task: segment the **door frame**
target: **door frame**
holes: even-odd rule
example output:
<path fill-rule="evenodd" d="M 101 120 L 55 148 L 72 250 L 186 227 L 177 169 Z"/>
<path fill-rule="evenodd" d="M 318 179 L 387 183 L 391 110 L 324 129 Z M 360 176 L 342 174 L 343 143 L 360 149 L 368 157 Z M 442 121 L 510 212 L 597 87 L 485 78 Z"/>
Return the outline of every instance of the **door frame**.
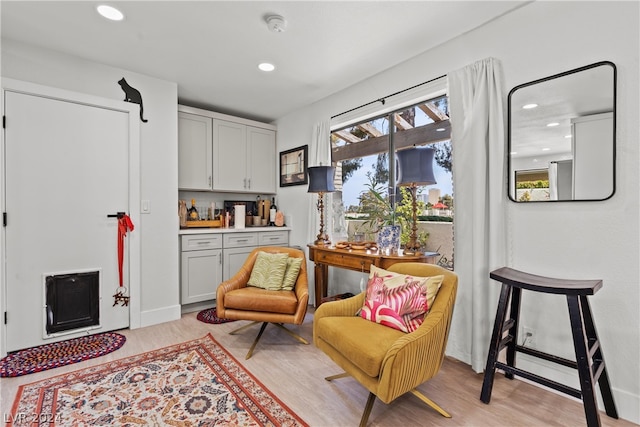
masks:
<path fill-rule="evenodd" d="M 0 104 L 0 111 L 5 117 L 5 92 L 12 92 L 32 95 L 127 113 L 129 118 L 129 216 L 136 227 L 140 226 L 140 136 L 139 105 L 132 103 L 105 98 L 8 78 L 2 78 L 1 82 L 2 90 L 2 98 Z M 129 329 L 135 329 L 141 327 L 141 248 L 140 233 L 139 229 L 127 235 L 127 241 L 129 257 Z M 0 235 L 0 279 L 0 344 L 0 357 L 4 357 L 6 353 L 6 325 L 4 321 L 4 314 L 7 310 L 6 304 L 7 288 L 5 259 L 6 249 L 6 228 L 1 226 Z M 5 175 L 5 135 L 4 126 L 0 135 L 0 201 L 2 212 L 6 212 Z"/>

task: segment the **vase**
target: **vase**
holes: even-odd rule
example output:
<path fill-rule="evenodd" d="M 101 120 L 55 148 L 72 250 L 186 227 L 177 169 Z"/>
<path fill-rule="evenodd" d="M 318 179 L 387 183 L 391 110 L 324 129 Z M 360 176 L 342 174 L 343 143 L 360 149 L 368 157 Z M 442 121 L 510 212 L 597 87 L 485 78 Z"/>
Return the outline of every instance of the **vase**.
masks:
<path fill-rule="evenodd" d="M 400 245 L 400 241 L 401 229 L 400 225 L 386 225 L 378 232 L 377 239 L 378 248 L 382 251 L 386 253 L 395 253 L 399 251 Z"/>

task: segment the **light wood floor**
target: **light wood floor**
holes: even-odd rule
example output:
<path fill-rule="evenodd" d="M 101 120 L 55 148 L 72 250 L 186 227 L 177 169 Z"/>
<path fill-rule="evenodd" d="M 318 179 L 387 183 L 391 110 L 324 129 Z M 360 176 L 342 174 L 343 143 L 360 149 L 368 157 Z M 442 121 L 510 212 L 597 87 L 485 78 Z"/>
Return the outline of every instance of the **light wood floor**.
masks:
<path fill-rule="evenodd" d="M 218 325 L 206 324 L 198 321 L 195 313 L 185 314 L 180 320 L 135 330 L 120 331 L 128 340 L 121 349 L 103 357 L 48 371 L 15 378 L 0 378 L 0 397 L 3 423 L 8 417 L 18 386 L 52 376 L 201 337 L 209 333 L 269 389 L 311 426 L 358 426 L 367 397 L 368 392 L 350 377 L 329 382 L 324 377 L 340 373 L 339 368 L 312 344 L 312 307 L 303 325 L 290 328 L 309 340 L 310 345 L 302 345 L 274 326 L 268 326 L 251 359 L 245 362 L 244 357 L 259 329 L 258 324 L 239 335 L 229 335 L 228 332 L 248 322 L 239 321 Z M 420 386 L 419 390 L 453 415 L 451 419 L 444 418 L 408 393 L 388 405 L 376 400 L 369 421 L 369 426 L 586 426 L 582 404 L 577 400 L 550 392 L 518 380 L 509 381 L 502 375 L 496 376 L 491 403 L 487 405 L 479 400 L 482 376 L 473 372 L 469 366 L 456 360 L 447 358 L 440 372 L 435 378 Z M 604 426 L 628 427 L 637 425 L 626 421 L 612 419 L 602 412 L 601 421 Z"/>

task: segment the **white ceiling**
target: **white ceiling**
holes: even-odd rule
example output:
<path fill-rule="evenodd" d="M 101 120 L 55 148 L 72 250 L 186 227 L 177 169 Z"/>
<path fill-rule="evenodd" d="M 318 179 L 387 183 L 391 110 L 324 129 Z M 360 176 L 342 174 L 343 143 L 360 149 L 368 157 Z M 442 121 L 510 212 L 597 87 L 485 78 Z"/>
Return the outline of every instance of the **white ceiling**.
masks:
<path fill-rule="evenodd" d="M 271 121 L 337 92 L 475 28 L 527 2 L 523 1 L 111 1 L 103 2 L 118 7 L 125 15 L 125 20 L 118 22 L 107 21 L 95 12 L 98 1 L 2 1 L 0 6 L 2 39 L 11 39 L 86 58 L 90 60 L 177 83 L 180 103 L 263 121 Z M 269 32 L 264 18 L 272 14 L 282 15 L 288 23 L 284 33 Z M 276 70 L 268 74 L 258 71 L 257 64 L 264 61 L 275 63 Z"/>

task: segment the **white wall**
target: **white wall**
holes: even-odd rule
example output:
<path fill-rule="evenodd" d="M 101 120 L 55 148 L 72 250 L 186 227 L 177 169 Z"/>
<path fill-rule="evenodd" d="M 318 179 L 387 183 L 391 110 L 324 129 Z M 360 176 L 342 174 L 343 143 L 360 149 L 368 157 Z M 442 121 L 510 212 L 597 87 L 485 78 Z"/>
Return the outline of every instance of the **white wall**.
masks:
<path fill-rule="evenodd" d="M 505 96 L 516 85 L 602 60 L 613 61 L 618 67 L 617 186 L 615 195 L 605 202 L 584 202 L 523 204 L 509 203 L 507 230 L 510 242 L 508 250 L 509 266 L 532 273 L 554 277 L 582 279 L 602 278 L 605 286 L 590 301 L 604 352 L 617 406 L 621 417 L 640 423 L 640 321 L 638 306 L 640 295 L 639 177 L 638 173 L 639 147 L 639 2 L 534 2 L 475 30 L 337 94 L 277 120 L 279 151 L 310 142 L 314 123 L 367 102 L 444 74 L 486 57 L 495 57 L 502 61 L 506 81 Z M 569 358 L 574 358 L 566 301 L 561 297 L 524 293 L 521 322 L 535 330 L 536 348 Z M 318 224 L 308 224 L 308 206 L 300 201 L 313 199 L 303 187 L 279 188 L 278 198 L 283 209 L 293 216 L 292 244 L 307 245 L 307 228 L 317 229 Z M 519 356 L 520 366 L 577 387 L 577 371 Z M 332 270 L 331 282 L 347 280 L 357 292 L 358 279 Z M 498 285 L 487 280 L 487 287 Z M 455 212 L 459 216 L 473 213 Z"/>
<path fill-rule="evenodd" d="M 177 84 L 69 56 L 9 41 L 2 40 L 2 77 L 11 78 L 122 101 L 124 94 L 117 82 L 123 77 L 143 95 L 144 117 L 149 122 L 140 124 L 140 142 L 141 200 L 150 200 L 150 213 L 140 215 L 140 224 L 135 224 L 134 233 L 140 233 L 141 249 L 141 284 L 140 319 L 132 319 L 132 326 L 139 322 L 140 327 L 180 318 L 178 265 L 177 166 Z M 78 200 L 82 200 L 82 195 L 78 195 Z"/>

